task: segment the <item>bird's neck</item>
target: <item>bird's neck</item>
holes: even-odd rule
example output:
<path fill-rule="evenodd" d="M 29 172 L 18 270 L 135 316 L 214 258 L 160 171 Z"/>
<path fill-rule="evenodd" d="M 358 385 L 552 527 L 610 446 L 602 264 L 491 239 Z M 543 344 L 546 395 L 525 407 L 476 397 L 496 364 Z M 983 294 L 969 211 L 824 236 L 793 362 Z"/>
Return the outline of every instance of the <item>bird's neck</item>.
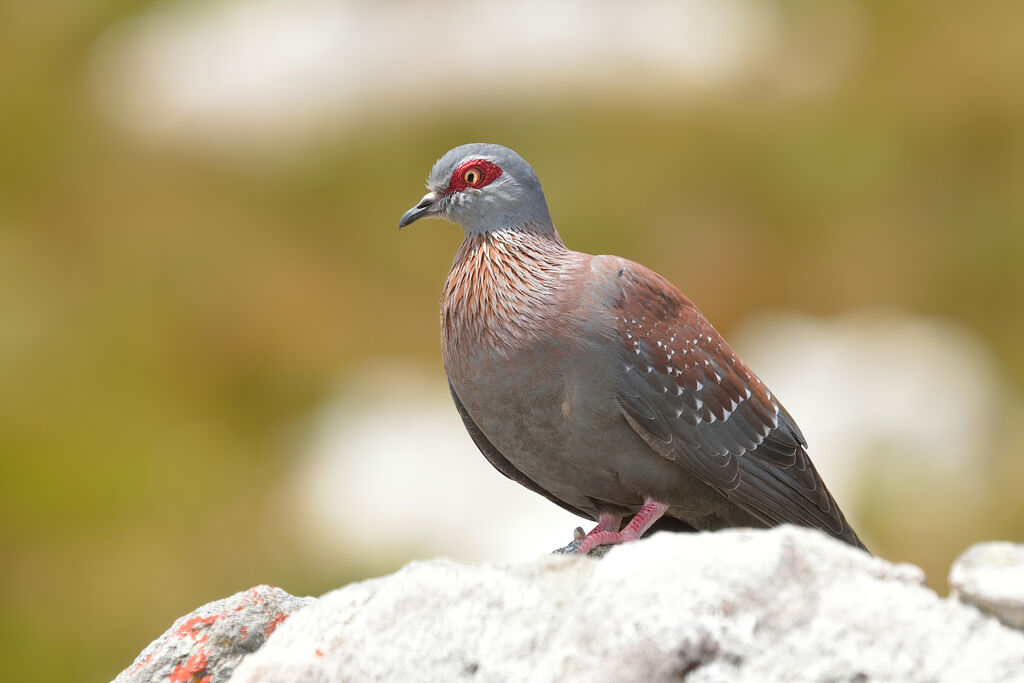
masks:
<path fill-rule="evenodd" d="M 486 346 L 501 351 L 529 341 L 555 315 L 564 278 L 573 268 L 577 254 L 567 249 L 555 231 L 500 230 L 489 232 L 468 234 L 456 256 L 446 282 L 442 298 L 442 340 L 446 355 Z"/>

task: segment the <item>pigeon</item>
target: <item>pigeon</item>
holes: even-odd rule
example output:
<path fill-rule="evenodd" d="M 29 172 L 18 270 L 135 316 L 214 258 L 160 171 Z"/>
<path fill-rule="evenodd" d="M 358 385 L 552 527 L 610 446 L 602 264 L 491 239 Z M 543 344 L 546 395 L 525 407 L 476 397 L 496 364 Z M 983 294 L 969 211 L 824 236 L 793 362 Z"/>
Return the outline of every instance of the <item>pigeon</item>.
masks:
<path fill-rule="evenodd" d="M 816 528 L 855 547 L 864 548 L 807 455 L 805 438 L 789 413 L 686 296 L 658 273 L 623 257 L 575 252 L 565 246 L 554 226 L 542 187 L 533 168 L 513 150 L 496 144 L 473 143 L 451 149 L 434 164 L 427 181 L 428 193 L 399 219 L 399 230 L 425 217 L 445 218 L 466 232 L 446 280 L 441 299 L 441 347 L 451 395 L 467 431 L 483 455 L 503 475 L 569 511 L 597 524 L 575 547 L 583 555 L 597 547 L 632 541 L 653 530 L 711 531 L 732 527 L 768 527 L 788 523 Z"/>

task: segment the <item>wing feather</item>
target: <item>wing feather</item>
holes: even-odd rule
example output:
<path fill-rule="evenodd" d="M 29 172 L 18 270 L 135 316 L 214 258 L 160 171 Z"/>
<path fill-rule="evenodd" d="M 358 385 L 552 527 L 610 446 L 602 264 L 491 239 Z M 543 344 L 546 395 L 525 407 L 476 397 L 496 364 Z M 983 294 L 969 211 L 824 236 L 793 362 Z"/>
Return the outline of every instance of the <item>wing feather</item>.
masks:
<path fill-rule="evenodd" d="M 751 514 L 769 523 L 793 523 L 820 528 L 850 543 L 863 548 L 806 453 L 804 437 L 790 415 L 754 373 L 738 357 L 693 304 L 664 278 L 636 263 L 618 270 L 619 292 L 615 307 L 623 363 L 618 395 L 622 410 L 635 430 L 659 453 L 683 466 Z"/>

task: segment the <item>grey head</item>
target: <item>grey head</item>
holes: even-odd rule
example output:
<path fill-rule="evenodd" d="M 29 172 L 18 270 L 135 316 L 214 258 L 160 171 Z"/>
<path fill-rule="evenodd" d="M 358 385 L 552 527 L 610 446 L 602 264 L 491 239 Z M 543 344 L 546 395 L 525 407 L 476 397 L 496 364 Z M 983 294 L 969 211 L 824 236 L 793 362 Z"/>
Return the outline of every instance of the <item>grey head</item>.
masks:
<path fill-rule="evenodd" d="M 428 192 L 417 205 L 402 215 L 399 224 L 400 229 L 421 218 L 432 216 L 444 218 L 459 225 L 470 235 L 508 229 L 548 232 L 554 230 L 542 188 L 533 168 L 513 150 L 496 144 L 472 143 L 451 149 L 435 163 L 427 181 Z"/>

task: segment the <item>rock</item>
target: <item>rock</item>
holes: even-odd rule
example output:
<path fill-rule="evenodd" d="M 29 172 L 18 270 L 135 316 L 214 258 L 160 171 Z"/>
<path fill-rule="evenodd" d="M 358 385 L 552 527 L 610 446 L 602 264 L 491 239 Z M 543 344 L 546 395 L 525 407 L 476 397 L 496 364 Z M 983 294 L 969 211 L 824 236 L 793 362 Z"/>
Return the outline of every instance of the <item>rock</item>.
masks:
<path fill-rule="evenodd" d="M 1004 542 L 990 542 L 973 546 L 958 558 L 951 569 L 949 580 L 952 594 L 963 602 L 970 604 L 995 617 L 1008 626 L 1024 630 L 1024 545 Z"/>
<path fill-rule="evenodd" d="M 117 676 L 114 683 L 217 683 L 227 681 L 243 657 L 259 649 L 276 628 L 297 611 L 314 602 L 315 598 L 300 598 L 292 596 L 282 590 L 268 586 L 258 586 L 224 599 L 209 603 L 176 621 L 170 629 L 144 649 L 132 665 Z"/>
<path fill-rule="evenodd" d="M 694 681 L 1024 681 L 1024 636 L 954 599 L 943 600 L 923 585 L 923 574 L 916 567 L 887 563 L 809 529 L 780 527 L 769 530 L 739 530 L 694 534 L 657 534 L 649 539 L 613 548 L 602 560 L 568 555 L 550 555 L 516 566 L 473 566 L 442 560 L 412 563 L 394 575 L 356 583 L 327 594 L 283 624 L 259 651 L 247 657 L 235 671 L 230 683 L 336 682 L 373 680 L 428 681 Z"/>

